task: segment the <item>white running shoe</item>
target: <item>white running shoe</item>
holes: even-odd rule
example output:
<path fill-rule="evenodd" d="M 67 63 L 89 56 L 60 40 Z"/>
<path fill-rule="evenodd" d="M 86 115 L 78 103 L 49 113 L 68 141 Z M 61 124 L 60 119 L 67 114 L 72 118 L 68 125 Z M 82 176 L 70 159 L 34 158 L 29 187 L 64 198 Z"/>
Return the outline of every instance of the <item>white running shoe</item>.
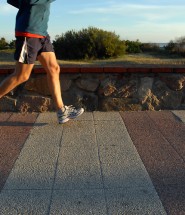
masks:
<path fill-rule="evenodd" d="M 63 113 L 60 109 L 57 113 L 58 120 L 59 124 L 62 124 L 70 120 L 71 119 L 73 119 L 81 115 L 82 113 L 83 115 L 84 110 L 83 108 L 75 109 L 75 106 L 74 108 L 71 104 L 70 106 L 65 106 L 65 110 Z"/>

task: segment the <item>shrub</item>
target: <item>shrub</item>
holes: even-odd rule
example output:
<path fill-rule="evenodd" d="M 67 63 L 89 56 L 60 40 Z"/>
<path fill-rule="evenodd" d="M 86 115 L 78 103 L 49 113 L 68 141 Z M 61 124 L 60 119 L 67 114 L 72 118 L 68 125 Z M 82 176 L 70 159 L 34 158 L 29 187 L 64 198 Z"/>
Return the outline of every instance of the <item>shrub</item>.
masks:
<path fill-rule="evenodd" d="M 160 48 L 158 44 L 154 43 L 142 43 L 141 48 L 142 52 L 156 52 L 160 51 Z"/>
<path fill-rule="evenodd" d="M 90 28 L 83 29 L 79 31 L 78 32 L 73 30 L 66 32 L 66 33 L 56 37 L 54 42 L 53 43 L 54 48 L 58 59 L 97 59 L 115 57 L 125 54 L 126 46 L 124 42 L 119 39 L 119 36 L 112 32 L 110 32 L 96 28 L 92 27 L 88 27 Z"/>
<path fill-rule="evenodd" d="M 140 42 L 138 41 L 140 40 L 132 41 L 127 40 L 125 41 L 126 47 L 126 52 L 129 53 L 138 53 L 142 52 L 141 49 L 141 47 L 142 43 Z"/>

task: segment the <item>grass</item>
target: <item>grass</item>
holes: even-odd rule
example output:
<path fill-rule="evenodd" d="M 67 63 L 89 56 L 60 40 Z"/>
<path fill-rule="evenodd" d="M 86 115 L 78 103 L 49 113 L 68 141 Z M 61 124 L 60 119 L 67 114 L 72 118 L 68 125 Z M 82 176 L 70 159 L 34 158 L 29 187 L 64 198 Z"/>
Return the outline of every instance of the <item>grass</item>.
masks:
<path fill-rule="evenodd" d="M 142 53 L 138 54 L 128 54 L 121 57 L 103 60 L 79 60 L 81 61 L 75 60 L 66 61 L 62 60 L 58 60 L 58 63 L 61 65 L 100 65 L 109 65 L 116 66 L 121 65 L 119 66 L 136 65 L 152 65 L 150 64 L 157 65 L 168 65 L 185 66 L 185 58 L 176 56 L 168 56 L 164 54 L 160 53 Z M 15 64 L 13 56 L 14 54 L 14 50 L 1 50 L 0 53 L 0 65 L 1 67 L 14 65 Z M 39 62 L 35 64 L 39 65 Z"/>

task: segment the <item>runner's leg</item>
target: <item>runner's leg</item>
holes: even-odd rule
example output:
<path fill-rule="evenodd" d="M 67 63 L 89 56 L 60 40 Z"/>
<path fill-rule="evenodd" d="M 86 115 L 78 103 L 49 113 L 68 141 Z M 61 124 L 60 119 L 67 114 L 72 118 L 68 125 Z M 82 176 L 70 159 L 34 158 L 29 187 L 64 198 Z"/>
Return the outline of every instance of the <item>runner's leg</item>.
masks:
<path fill-rule="evenodd" d="M 18 62 L 16 62 L 16 65 L 14 73 L 13 73 L 4 80 L 0 85 L 0 98 L 7 94 L 8 93 L 20 84 L 28 80 L 29 78 L 34 65 L 35 64 L 25 64 Z"/>
<path fill-rule="evenodd" d="M 61 109 L 62 109 L 63 112 L 65 110 L 64 105 L 62 99 L 60 81 L 59 77 L 60 73 L 60 68 L 57 62 L 56 57 L 54 52 L 42 52 L 38 57 L 39 62 L 40 62 L 46 71 L 47 73 L 47 79 L 49 88 L 56 107 L 56 110 Z"/>

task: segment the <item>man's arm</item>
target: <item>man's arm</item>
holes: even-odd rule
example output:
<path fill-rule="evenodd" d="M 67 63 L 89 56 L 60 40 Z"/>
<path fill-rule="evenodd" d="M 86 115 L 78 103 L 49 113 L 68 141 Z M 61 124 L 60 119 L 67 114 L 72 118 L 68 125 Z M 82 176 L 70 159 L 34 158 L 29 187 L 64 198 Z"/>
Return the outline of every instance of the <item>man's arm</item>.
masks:
<path fill-rule="evenodd" d="M 19 8 L 19 0 L 7 0 L 7 3 L 17 8 Z"/>

